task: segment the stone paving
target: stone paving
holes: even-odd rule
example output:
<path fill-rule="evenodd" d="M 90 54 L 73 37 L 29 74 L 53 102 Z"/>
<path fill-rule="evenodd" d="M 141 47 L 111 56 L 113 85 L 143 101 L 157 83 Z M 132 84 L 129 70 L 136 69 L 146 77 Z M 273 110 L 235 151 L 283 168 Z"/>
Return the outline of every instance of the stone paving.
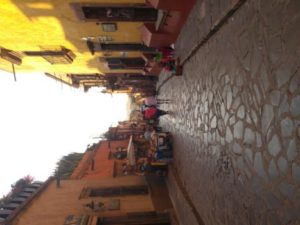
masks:
<path fill-rule="evenodd" d="M 206 225 L 225 225 L 268 224 L 273 225 L 300 224 L 300 29 L 300 0 L 248 0 L 217 33 L 210 38 L 184 65 L 183 77 L 174 77 L 160 89 L 159 98 L 173 99 L 173 104 L 163 105 L 162 108 L 171 111 L 171 115 L 161 117 L 160 122 L 163 127 L 174 134 L 174 161 L 180 177 L 193 202 Z M 189 23 L 193 23 L 193 19 L 199 11 L 195 10 L 189 19 Z M 196 224 L 195 221 L 186 220 L 184 224 Z M 165 74 L 160 77 L 160 82 L 170 75 Z M 178 42 L 179 47 L 185 43 Z"/>

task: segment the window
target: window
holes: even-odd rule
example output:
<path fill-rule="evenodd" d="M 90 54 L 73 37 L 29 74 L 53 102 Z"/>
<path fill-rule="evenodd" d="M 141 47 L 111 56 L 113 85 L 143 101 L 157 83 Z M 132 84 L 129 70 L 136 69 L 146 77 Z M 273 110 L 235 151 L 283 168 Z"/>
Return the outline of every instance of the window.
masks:
<path fill-rule="evenodd" d="M 146 64 L 146 63 L 143 58 L 139 57 L 132 57 L 128 58 L 118 57 L 112 57 L 108 58 L 105 58 L 106 61 L 110 69 L 143 69 Z"/>
<path fill-rule="evenodd" d="M 62 47 L 57 47 L 59 48 L 48 49 L 46 48 L 41 51 L 25 51 L 24 54 L 28 56 L 35 57 L 42 57 L 46 60 L 51 64 L 71 64 L 75 58 L 76 56 L 72 51 L 66 48 Z"/>
<path fill-rule="evenodd" d="M 96 189 L 92 189 L 90 193 L 90 197 L 95 197 L 99 196 L 106 197 L 118 196 L 135 195 L 147 195 L 148 193 L 148 187 L 144 185 L 140 185 L 142 186 L 130 186 L 116 187 L 104 188 Z"/>
<path fill-rule="evenodd" d="M 102 43 L 100 42 L 101 40 L 99 38 L 99 42 L 93 42 L 95 41 L 89 40 L 87 40 L 86 43 L 88 48 L 93 55 L 94 55 L 95 52 L 104 51 L 129 51 L 137 51 L 155 53 L 158 51 L 155 48 L 149 47 L 145 45 L 138 43 Z"/>
<path fill-rule="evenodd" d="M 144 4 L 96 4 L 74 3 L 70 3 L 70 5 L 73 9 L 78 19 L 84 21 L 95 21 L 116 22 L 121 21 L 150 22 L 155 22 L 157 19 L 157 10 L 153 8 L 145 6 Z"/>
<path fill-rule="evenodd" d="M 123 147 L 117 147 L 119 148 L 115 148 L 117 149 L 113 151 L 110 151 L 108 158 L 109 159 L 113 159 L 122 160 L 126 158 L 127 156 L 127 148 Z"/>
<path fill-rule="evenodd" d="M 13 64 L 20 65 L 22 62 L 22 58 L 21 60 L 22 55 L 20 53 L 16 52 L 13 51 L 8 49 L 2 48 L 0 46 L 0 58 L 1 58 L 12 63 Z"/>
<path fill-rule="evenodd" d="M 67 216 L 64 222 L 64 225 L 87 225 L 89 220 L 89 216 L 85 215 L 78 216 L 72 215 L 68 215 L 70 216 Z"/>
<path fill-rule="evenodd" d="M 94 188 L 84 188 L 81 193 L 79 197 L 79 199 L 89 197 L 110 197 L 119 196 L 138 195 L 146 195 L 149 193 L 148 186 L 146 185 L 137 185 L 133 186 L 120 186 L 114 187 Z"/>
<path fill-rule="evenodd" d="M 104 80 L 104 77 L 100 74 L 67 74 L 67 76 L 71 78 L 73 86 L 74 85 L 80 85 L 82 83 L 89 82 L 98 83 L 96 82 L 102 83 L 100 82 Z"/>

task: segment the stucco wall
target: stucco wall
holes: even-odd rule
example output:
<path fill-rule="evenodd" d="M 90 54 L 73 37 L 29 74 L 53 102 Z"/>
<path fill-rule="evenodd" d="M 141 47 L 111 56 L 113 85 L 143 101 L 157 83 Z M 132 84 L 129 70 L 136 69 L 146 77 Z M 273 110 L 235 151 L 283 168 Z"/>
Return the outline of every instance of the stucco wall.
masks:
<path fill-rule="evenodd" d="M 118 28 L 117 32 L 103 32 L 100 26 L 93 22 L 82 22 L 77 19 L 74 12 L 70 6 L 70 3 L 79 1 L 69 0 L 52 0 L 46 1 L 24 0 L 2 0 L 0 10 L 1 17 L 0 22 L 1 27 L 0 32 L 0 46 L 9 49 L 16 51 L 37 51 L 41 50 L 40 46 L 63 46 L 73 51 L 77 55 L 72 64 L 62 64 L 52 65 L 41 57 L 24 57 L 23 62 L 21 66 L 16 66 L 16 70 L 20 72 L 43 72 L 56 73 L 59 78 L 69 82 L 69 80 L 64 73 L 95 73 L 109 71 L 99 60 L 100 52 L 93 56 L 89 51 L 85 42 L 82 38 L 86 37 L 111 36 L 114 42 L 141 42 L 140 28 L 143 23 L 135 23 L 123 22 L 117 24 Z M 144 3 L 144 0 L 95 0 L 91 1 L 85 0 L 79 2 L 108 3 Z M 0 69 L 8 71 L 12 71 L 10 63 L 0 63 Z M 140 54 L 136 52 L 128 55 L 133 57 Z M 111 55 L 119 56 L 121 54 L 116 52 Z"/>
<path fill-rule="evenodd" d="M 113 141 L 102 141 L 95 150 L 94 152 L 89 152 L 91 151 L 86 152 L 84 156 L 80 162 L 78 166 L 74 171 L 70 179 L 91 179 L 108 178 L 113 177 L 114 169 L 114 159 L 109 159 L 110 151 L 115 151 L 119 147 L 127 148 L 129 140 L 117 140 Z M 92 159 L 94 164 L 94 168 L 92 171 Z"/>
<path fill-rule="evenodd" d="M 129 212 L 152 211 L 154 210 L 150 195 L 141 195 L 122 197 L 114 197 L 114 199 L 120 199 L 120 210 L 109 211 L 105 211 L 97 213 L 92 213 L 91 210 L 85 209 L 84 204 L 90 203 L 92 199 L 96 202 L 100 201 L 106 203 L 111 198 L 104 198 L 100 197 L 92 198 L 83 198 L 79 200 L 80 193 L 84 187 L 108 187 L 124 185 L 138 185 L 145 184 L 144 178 L 138 177 L 124 177 L 119 178 L 96 180 L 69 180 L 61 181 L 61 188 L 56 187 L 55 181 L 51 182 L 47 188 L 25 209 L 13 223 L 13 225 L 63 225 L 67 215 L 81 215 L 83 214 L 105 216 L 121 215 Z"/>

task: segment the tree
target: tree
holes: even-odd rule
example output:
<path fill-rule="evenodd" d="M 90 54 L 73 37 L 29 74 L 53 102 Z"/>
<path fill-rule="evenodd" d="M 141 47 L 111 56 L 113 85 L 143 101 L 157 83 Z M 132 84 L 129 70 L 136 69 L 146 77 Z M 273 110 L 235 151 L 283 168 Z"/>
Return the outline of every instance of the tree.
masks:
<path fill-rule="evenodd" d="M 101 135 L 102 140 L 112 140 L 113 139 L 113 135 L 111 133 L 109 129 L 108 131 L 107 131 Z"/>
<path fill-rule="evenodd" d="M 22 178 L 21 178 L 15 182 L 15 183 L 11 185 L 11 190 L 8 194 L 3 196 L 0 200 L 0 207 L 8 203 L 9 201 L 20 193 L 35 180 L 34 179 L 32 176 L 28 175 L 27 175 Z"/>
<path fill-rule="evenodd" d="M 83 157 L 83 153 L 69 153 L 71 154 L 62 157 L 56 164 L 57 165 L 54 172 L 54 176 L 58 176 L 62 179 L 67 179 L 70 177 L 74 170 L 75 169 L 82 158 Z"/>
<path fill-rule="evenodd" d="M 17 194 L 21 192 L 25 187 L 30 185 L 33 182 L 34 178 L 32 176 L 28 175 L 20 179 L 13 184 L 11 185 L 12 191 L 11 189 L 12 194 Z"/>
<path fill-rule="evenodd" d="M 12 199 L 11 198 L 10 194 L 6 194 L 8 195 L 3 195 L 2 199 L 1 197 L 0 200 L 0 208 L 2 208 L 5 204 L 10 203 L 8 202 Z"/>

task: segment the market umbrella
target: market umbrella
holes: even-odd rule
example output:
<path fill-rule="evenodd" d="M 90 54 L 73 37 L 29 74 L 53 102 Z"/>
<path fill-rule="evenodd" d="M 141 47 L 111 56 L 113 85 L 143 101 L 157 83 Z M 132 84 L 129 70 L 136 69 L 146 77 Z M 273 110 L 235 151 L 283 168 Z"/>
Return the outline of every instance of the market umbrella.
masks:
<path fill-rule="evenodd" d="M 127 156 L 129 164 L 129 165 L 134 166 L 136 164 L 135 159 L 135 147 L 133 141 L 133 137 L 131 134 L 127 150 Z"/>

